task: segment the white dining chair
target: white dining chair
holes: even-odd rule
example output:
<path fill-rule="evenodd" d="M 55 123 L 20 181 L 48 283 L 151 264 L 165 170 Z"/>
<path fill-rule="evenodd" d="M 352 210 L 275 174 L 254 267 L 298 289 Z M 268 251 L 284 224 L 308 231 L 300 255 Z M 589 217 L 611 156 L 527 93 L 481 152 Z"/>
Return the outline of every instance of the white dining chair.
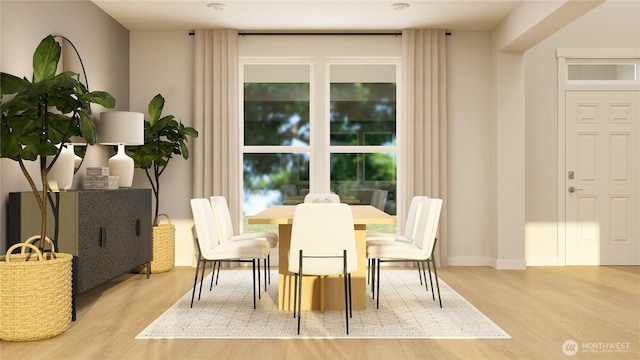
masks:
<path fill-rule="evenodd" d="M 377 208 L 382 211 L 386 210 L 385 209 L 386 203 L 387 202 L 388 190 L 375 189 L 373 192 L 371 201 L 371 205 Z"/>
<path fill-rule="evenodd" d="M 340 196 L 334 193 L 310 193 L 306 195 L 305 194 L 304 203 L 340 203 Z"/>
<path fill-rule="evenodd" d="M 318 204 L 308 203 L 297 205 L 293 217 L 288 271 L 295 274 L 294 281 L 294 318 L 298 316 L 298 334 L 300 334 L 302 286 L 302 279 L 303 275 L 321 276 L 321 289 L 323 285 L 324 276 L 333 275 L 342 275 L 344 282 L 346 333 L 349 334 L 349 319 L 352 315 L 351 292 L 351 272 L 357 271 L 357 256 L 353 217 L 351 209 L 347 204 L 336 203 Z"/>
<path fill-rule="evenodd" d="M 411 200 L 404 228 L 401 234 L 394 233 L 366 232 L 366 245 L 369 246 L 380 244 L 384 244 L 388 241 L 395 241 L 407 243 L 414 243 L 417 229 L 417 221 L 419 217 L 425 201 L 429 197 L 425 196 L 414 196 Z M 424 268 L 421 273 L 420 262 L 417 262 L 418 266 L 418 270 L 421 286 L 424 273 Z M 373 278 L 372 274 L 368 270 L 367 275 L 367 279 Z M 370 258 L 368 259 L 368 268 L 372 270 Z M 374 289 L 372 285 L 372 293 Z"/>
<path fill-rule="evenodd" d="M 414 243 L 391 241 L 367 246 L 367 258 L 372 260 L 372 274 L 376 273 L 373 283 L 377 283 L 376 294 L 376 307 L 379 307 L 380 279 L 380 272 L 381 264 L 387 262 L 405 262 L 410 261 L 421 262 L 428 267 L 429 278 L 431 285 L 432 298 L 435 300 L 435 295 L 431 270 L 431 264 L 433 264 L 436 286 L 438 293 L 439 306 L 442 307 L 436 264 L 433 254 L 437 241 L 436 237 L 443 201 L 439 199 L 430 198 L 425 200 L 422 210 L 418 219 L 416 234 Z"/>
<path fill-rule="evenodd" d="M 195 292 L 198 280 L 198 274 L 200 266 L 202 266 L 202 272 L 200 280 L 199 300 L 202 290 L 202 283 L 204 276 L 205 269 L 207 261 L 223 261 L 247 263 L 251 263 L 253 268 L 253 307 L 256 308 L 256 278 L 258 279 L 258 290 L 260 287 L 259 260 L 264 259 L 268 256 L 270 248 L 269 243 L 265 240 L 255 239 L 240 241 L 220 242 L 217 227 L 209 199 L 203 198 L 196 198 L 190 200 L 194 223 L 195 233 L 194 239 L 197 252 L 197 263 L 192 294 L 191 307 L 193 307 Z M 256 264 L 258 268 L 256 276 Z"/>
<path fill-rule="evenodd" d="M 373 232 L 367 231 L 366 236 L 367 244 L 371 243 L 372 244 L 378 241 L 397 241 L 411 243 L 413 242 L 417 228 L 416 223 L 425 200 L 429 198 L 426 196 L 414 196 L 410 202 L 404 229 L 401 234 L 393 233 Z"/>
<path fill-rule="evenodd" d="M 228 204 L 224 196 L 211 196 L 210 198 L 211 206 L 217 226 L 220 242 L 225 243 L 231 241 L 239 241 L 255 239 L 267 240 L 271 248 L 276 248 L 278 244 L 279 240 L 278 234 L 274 232 L 236 233 L 234 230 L 231 216 Z M 270 254 L 265 261 L 265 290 L 267 283 L 270 283 Z M 218 261 L 218 276 L 220 264 Z M 215 263 L 214 265 L 214 272 L 215 270 Z"/>

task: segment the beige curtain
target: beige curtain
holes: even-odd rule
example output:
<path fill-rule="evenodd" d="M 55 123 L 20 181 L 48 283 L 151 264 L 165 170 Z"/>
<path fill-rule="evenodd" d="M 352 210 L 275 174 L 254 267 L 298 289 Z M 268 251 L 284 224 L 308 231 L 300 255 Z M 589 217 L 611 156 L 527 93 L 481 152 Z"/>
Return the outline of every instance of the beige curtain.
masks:
<path fill-rule="evenodd" d="M 402 31 L 404 101 L 402 107 L 406 130 L 403 140 L 404 169 L 408 170 L 402 185 L 404 189 L 404 203 L 408 204 L 413 195 L 425 195 L 430 197 L 445 199 L 440 220 L 436 254 L 438 266 L 447 266 L 447 134 L 446 91 L 446 58 L 445 31 L 432 29 L 410 29 Z"/>
<path fill-rule="evenodd" d="M 199 137 L 194 140 L 193 159 L 194 163 L 193 186 L 193 197 L 208 197 L 212 195 L 222 195 L 228 199 L 231 215 L 240 214 L 241 200 L 239 173 L 240 169 L 239 158 L 238 77 L 238 55 L 237 46 L 238 30 L 222 29 L 195 30 L 194 109 L 194 128 L 199 131 Z M 233 215 L 234 229 L 239 229 L 240 217 Z"/>

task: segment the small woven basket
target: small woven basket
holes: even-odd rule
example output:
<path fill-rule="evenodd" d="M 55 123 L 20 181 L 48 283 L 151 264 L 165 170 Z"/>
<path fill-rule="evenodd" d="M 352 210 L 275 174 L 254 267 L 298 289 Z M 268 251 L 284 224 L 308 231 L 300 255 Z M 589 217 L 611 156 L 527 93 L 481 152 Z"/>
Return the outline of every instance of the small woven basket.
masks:
<path fill-rule="evenodd" d="M 0 256 L 0 338 L 4 341 L 31 341 L 49 338 L 60 334 L 66 330 L 70 324 L 72 313 L 72 254 L 56 253 L 53 244 L 49 238 L 45 238 L 51 246 L 51 252 L 43 253 L 31 243 L 35 240 L 39 240 L 40 236 L 34 236 L 22 243 L 15 244 L 8 249 L 6 256 Z M 11 254 L 17 248 L 21 248 L 20 254 Z M 25 252 L 26 249 L 31 249 L 32 253 Z"/>
<path fill-rule="evenodd" d="M 153 255 L 150 269 L 151 273 L 159 273 L 169 271 L 173 269 L 175 261 L 175 228 L 167 214 L 159 214 L 156 218 L 156 222 L 158 225 L 153 227 L 152 231 L 153 239 Z M 167 223 L 158 223 L 158 219 L 163 216 L 166 217 Z"/>

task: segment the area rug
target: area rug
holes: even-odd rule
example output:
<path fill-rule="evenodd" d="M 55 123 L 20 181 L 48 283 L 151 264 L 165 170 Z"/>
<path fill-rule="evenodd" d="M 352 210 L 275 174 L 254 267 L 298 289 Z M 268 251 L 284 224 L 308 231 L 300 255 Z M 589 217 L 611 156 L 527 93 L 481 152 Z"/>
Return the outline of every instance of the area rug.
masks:
<path fill-rule="evenodd" d="M 440 279 L 440 286 L 443 309 L 420 284 L 416 270 L 388 270 L 381 273 L 382 278 L 379 310 L 375 308 L 375 301 L 369 296 L 366 310 L 355 311 L 349 321 L 350 334 L 346 335 L 344 311 L 303 311 L 301 319 L 301 333 L 297 336 L 297 321 L 290 312 L 279 311 L 277 307 L 277 272 L 271 271 L 272 282 L 265 294 L 263 285 L 262 298 L 257 301 L 257 308 L 253 310 L 251 270 L 222 270 L 218 284 L 209 292 L 210 275 L 205 278 L 201 299 L 194 302 L 194 306 L 190 309 L 191 291 L 186 294 L 138 335 L 136 339 L 278 339 L 304 338 L 399 339 L 511 339 L 508 334 Z"/>

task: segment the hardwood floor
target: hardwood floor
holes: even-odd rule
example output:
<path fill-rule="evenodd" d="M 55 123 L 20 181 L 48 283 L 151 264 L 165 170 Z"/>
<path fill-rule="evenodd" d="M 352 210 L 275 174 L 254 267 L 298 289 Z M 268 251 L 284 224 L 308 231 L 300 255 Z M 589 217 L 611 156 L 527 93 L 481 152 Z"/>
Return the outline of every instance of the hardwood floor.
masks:
<path fill-rule="evenodd" d="M 106 284 L 79 295 L 77 319 L 66 332 L 54 338 L 35 342 L 0 342 L 0 359 L 215 359 L 524 359 L 640 359 L 640 266 L 621 267 L 532 267 L 524 271 L 501 271 L 483 267 L 451 267 L 438 269 L 441 278 L 512 336 L 510 340 L 204 340 L 134 340 L 135 336 L 181 296 L 191 289 L 194 269 L 181 267 L 164 274 L 153 274 L 149 280 L 139 274 L 126 274 Z M 573 358 L 563 354 L 563 343 L 567 340 L 576 340 L 579 351 Z M 618 346 L 619 352 L 605 351 L 612 346 Z"/>

